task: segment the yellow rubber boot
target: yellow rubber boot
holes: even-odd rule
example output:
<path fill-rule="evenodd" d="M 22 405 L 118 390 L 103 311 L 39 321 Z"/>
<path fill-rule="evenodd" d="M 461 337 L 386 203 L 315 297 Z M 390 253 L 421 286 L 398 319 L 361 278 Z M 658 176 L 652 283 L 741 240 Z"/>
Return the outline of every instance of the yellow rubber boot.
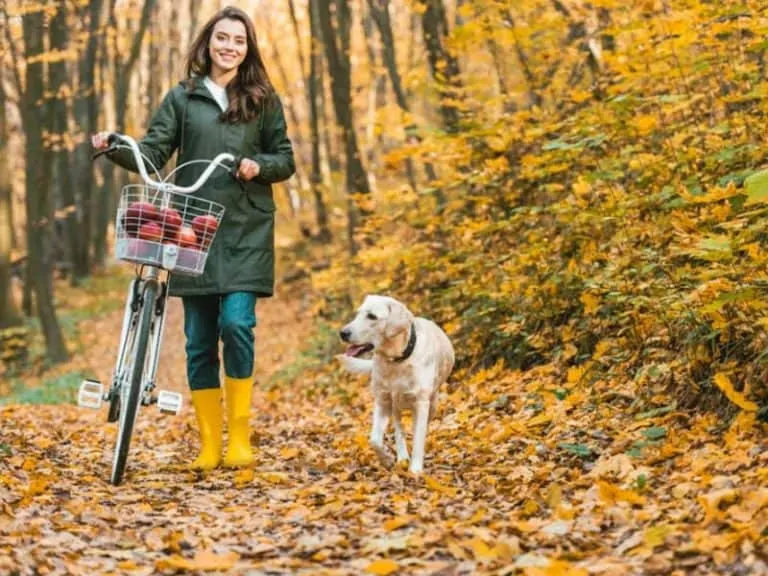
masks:
<path fill-rule="evenodd" d="M 251 404 L 253 382 L 252 378 L 236 379 L 225 376 L 225 399 L 227 407 L 228 445 L 223 462 L 226 467 L 243 467 L 252 463 L 254 458 L 250 443 L 250 431 L 249 420 Z"/>
<path fill-rule="evenodd" d="M 194 407 L 201 439 L 201 448 L 200 453 L 196 460 L 190 464 L 190 468 L 198 470 L 210 470 L 218 466 L 221 459 L 222 441 L 222 393 L 221 388 L 197 390 L 191 391 L 192 401 Z"/>

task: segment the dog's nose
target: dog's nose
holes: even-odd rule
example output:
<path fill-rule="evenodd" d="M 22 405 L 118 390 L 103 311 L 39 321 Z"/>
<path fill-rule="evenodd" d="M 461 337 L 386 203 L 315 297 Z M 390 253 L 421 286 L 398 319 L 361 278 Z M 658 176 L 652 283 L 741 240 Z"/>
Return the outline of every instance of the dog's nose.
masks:
<path fill-rule="evenodd" d="M 351 330 L 347 328 L 345 328 L 340 331 L 340 336 L 343 341 L 348 342 L 351 335 Z"/>

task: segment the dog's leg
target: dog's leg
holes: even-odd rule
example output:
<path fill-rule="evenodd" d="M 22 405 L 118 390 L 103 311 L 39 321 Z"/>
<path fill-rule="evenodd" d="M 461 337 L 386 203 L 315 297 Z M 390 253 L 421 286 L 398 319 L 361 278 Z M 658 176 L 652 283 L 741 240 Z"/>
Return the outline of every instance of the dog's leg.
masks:
<path fill-rule="evenodd" d="M 420 474 L 423 470 L 423 466 L 425 451 L 425 446 L 430 410 L 430 402 L 428 398 L 420 398 L 415 402 L 414 409 L 413 432 L 413 446 L 412 457 L 409 469 L 411 473 Z"/>
<path fill-rule="evenodd" d="M 402 412 L 398 397 L 393 398 L 393 417 L 395 434 L 395 438 L 397 457 L 397 461 L 400 462 L 409 460 L 409 455 L 401 420 Z"/>
<path fill-rule="evenodd" d="M 393 458 L 391 452 L 384 444 L 384 436 L 388 425 L 391 412 L 391 400 L 384 400 L 380 397 L 376 397 L 374 406 L 372 427 L 370 435 L 370 443 L 372 448 L 376 452 L 383 464 L 391 466 L 393 462 Z"/>

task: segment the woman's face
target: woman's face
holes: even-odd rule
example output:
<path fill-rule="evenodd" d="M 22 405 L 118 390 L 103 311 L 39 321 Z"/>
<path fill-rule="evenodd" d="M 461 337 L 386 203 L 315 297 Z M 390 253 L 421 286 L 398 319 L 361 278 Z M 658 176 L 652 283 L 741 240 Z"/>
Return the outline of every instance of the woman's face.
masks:
<path fill-rule="evenodd" d="M 212 62 L 212 72 L 226 73 L 236 69 L 245 59 L 247 52 L 247 39 L 245 26 L 240 20 L 225 18 L 215 23 L 209 42 L 209 52 Z"/>

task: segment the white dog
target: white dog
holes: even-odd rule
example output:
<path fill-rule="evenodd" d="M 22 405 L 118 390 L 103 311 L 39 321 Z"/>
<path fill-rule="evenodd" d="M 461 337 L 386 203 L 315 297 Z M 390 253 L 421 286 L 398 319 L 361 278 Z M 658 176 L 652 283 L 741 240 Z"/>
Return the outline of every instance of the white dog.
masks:
<path fill-rule="evenodd" d="M 413 449 L 409 470 L 416 475 L 422 472 L 428 423 L 435 409 L 439 387 L 445 382 L 453 369 L 455 356 L 452 344 L 443 330 L 430 320 L 414 316 L 405 305 L 390 297 L 369 294 L 358 311 L 355 318 L 340 331 L 341 339 L 350 344 L 345 353 L 337 356 L 348 370 L 357 373 L 370 373 L 374 404 L 370 442 L 382 461 L 391 466 L 393 458 L 391 452 L 384 444 L 384 436 L 391 416 L 394 422 L 397 461 L 409 460 L 409 456 L 401 421 L 401 410 L 410 409 L 413 414 Z M 363 359 L 358 357 L 373 350 L 373 359 Z"/>

